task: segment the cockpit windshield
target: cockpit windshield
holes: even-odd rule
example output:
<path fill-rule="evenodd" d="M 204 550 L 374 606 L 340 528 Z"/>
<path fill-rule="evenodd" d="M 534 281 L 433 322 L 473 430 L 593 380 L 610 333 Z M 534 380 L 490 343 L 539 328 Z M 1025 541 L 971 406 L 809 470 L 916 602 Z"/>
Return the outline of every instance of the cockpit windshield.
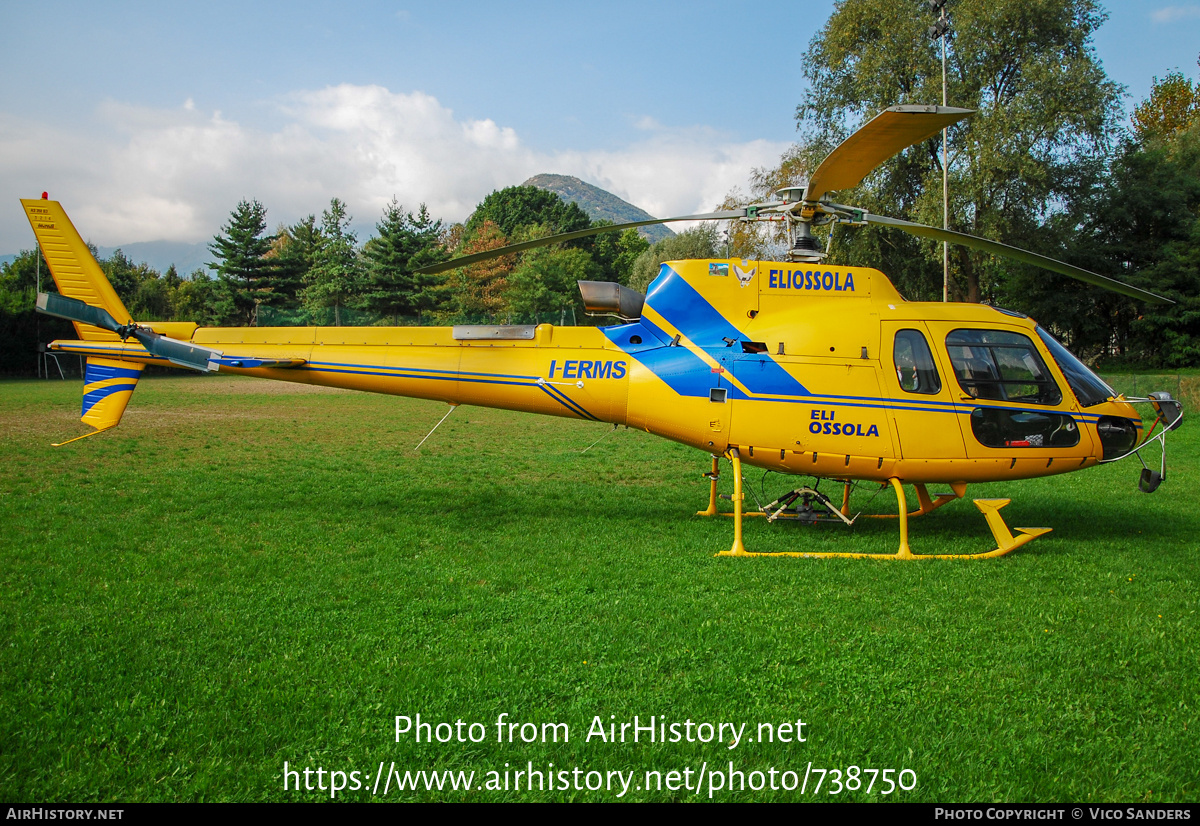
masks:
<path fill-rule="evenodd" d="M 1087 407 L 1101 403 L 1115 396 L 1116 392 L 1053 337 L 1039 326 L 1036 331 L 1067 379 L 1069 385 L 1081 406 Z"/>

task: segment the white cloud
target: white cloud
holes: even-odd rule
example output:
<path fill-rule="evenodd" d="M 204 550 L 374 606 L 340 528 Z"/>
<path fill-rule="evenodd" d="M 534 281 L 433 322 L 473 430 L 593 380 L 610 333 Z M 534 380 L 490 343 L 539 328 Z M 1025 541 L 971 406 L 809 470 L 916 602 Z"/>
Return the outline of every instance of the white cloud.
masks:
<path fill-rule="evenodd" d="M 1170 23 L 1183 20 L 1200 18 L 1200 5 L 1192 4 L 1178 6 L 1168 6 L 1157 9 L 1151 13 L 1152 20 L 1157 23 Z"/>
<path fill-rule="evenodd" d="M 607 189 L 654 214 L 665 216 L 712 210 L 733 186 L 744 185 L 752 168 L 775 163 L 787 144 L 767 141 L 734 142 L 710 128 L 672 128 L 654 124 L 640 140 L 620 150 L 537 152 L 524 145 L 515 131 L 490 119 L 462 121 L 430 95 L 394 93 L 382 87 L 345 85 L 294 93 L 278 104 L 285 123 L 274 131 L 248 128 L 217 113 L 203 114 L 190 99 L 177 109 L 153 109 L 108 101 L 97 109 L 98 127 L 66 132 L 0 114 L 0 198 L 31 197 L 45 189 L 62 202 L 85 237 L 107 246 L 153 240 L 201 241 L 213 236 L 240 198 L 256 198 L 268 207 L 271 224 L 320 212 L 334 195 L 346 201 L 358 225 L 372 225 L 393 194 L 409 209 L 426 202 L 433 215 L 452 221 L 465 219 L 478 201 L 494 189 L 516 184 L 541 171 L 574 175 Z M 0 203 L 0 252 L 29 246 L 29 232 L 20 211 Z"/>

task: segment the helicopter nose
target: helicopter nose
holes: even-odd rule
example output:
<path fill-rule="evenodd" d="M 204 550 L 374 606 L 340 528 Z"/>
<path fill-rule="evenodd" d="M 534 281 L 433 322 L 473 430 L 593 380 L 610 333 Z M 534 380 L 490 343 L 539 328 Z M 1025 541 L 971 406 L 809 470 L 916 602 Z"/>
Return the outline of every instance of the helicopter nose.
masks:
<path fill-rule="evenodd" d="M 1102 416 L 1097 425 L 1097 430 L 1101 446 L 1101 460 L 1114 459 L 1125 455 L 1133 449 L 1137 442 L 1141 419 L 1134 414 L 1133 418 L 1114 416 Z"/>

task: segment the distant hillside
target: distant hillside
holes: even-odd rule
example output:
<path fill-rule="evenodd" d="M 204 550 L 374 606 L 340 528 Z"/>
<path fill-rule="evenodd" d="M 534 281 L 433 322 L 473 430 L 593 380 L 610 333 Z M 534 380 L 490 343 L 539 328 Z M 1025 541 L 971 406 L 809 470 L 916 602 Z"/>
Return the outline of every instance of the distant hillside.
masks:
<path fill-rule="evenodd" d="M 173 263 L 180 277 L 186 277 L 199 268 L 211 277 L 212 273 L 204 265 L 213 258 L 205 241 L 192 244 L 181 242 L 160 241 L 156 242 L 138 242 L 115 247 L 97 246 L 98 258 L 105 259 L 111 256 L 119 248 L 135 265 L 143 263 L 163 275 Z M 0 264 L 11 263 L 17 256 L 13 254 L 0 255 Z"/>
<path fill-rule="evenodd" d="M 185 277 L 197 269 L 203 270 L 207 276 L 212 274 L 204 264 L 213 259 L 206 242 L 200 242 L 192 244 L 181 242 L 158 241 L 132 243 L 119 247 L 122 251 L 134 264 L 145 263 L 161 274 L 166 272 L 170 265 L 174 264 L 179 275 Z M 109 258 L 118 247 L 107 247 L 99 246 L 98 251 L 100 258 Z"/>
<path fill-rule="evenodd" d="M 180 276 L 186 277 L 199 268 L 211 277 L 212 273 L 204 265 L 213 258 L 205 241 L 193 244 L 181 242 L 158 241 L 133 243 L 115 247 L 97 246 L 98 258 L 107 259 L 119 248 L 135 265 L 143 263 L 163 275 L 173 263 Z M 0 255 L 0 264 L 11 263 L 17 256 L 13 254 Z"/>
<path fill-rule="evenodd" d="M 522 184 L 557 193 L 564 201 L 576 203 L 593 220 L 605 219 L 617 223 L 646 220 L 656 217 L 608 192 L 575 177 L 555 174 L 539 174 L 528 179 Z M 653 243 L 676 234 L 664 225 L 654 225 L 637 229 L 639 233 Z"/>

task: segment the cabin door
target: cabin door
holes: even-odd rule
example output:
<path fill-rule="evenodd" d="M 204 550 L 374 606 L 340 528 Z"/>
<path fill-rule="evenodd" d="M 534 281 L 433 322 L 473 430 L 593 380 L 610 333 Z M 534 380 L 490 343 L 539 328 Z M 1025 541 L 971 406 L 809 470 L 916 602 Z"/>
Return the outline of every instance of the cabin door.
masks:
<path fill-rule="evenodd" d="M 966 453 L 954 392 L 958 389 L 924 321 L 883 321 L 881 327 L 881 343 L 882 389 L 892 400 L 892 415 L 902 457 L 907 461 L 965 459 Z"/>
<path fill-rule="evenodd" d="M 1061 385 L 1049 367 L 1051 360 L 1041 353 L 1029 331 L 1018 328 L 969 326 L 951 322 L 930 322 L 931 332 L 940 340 L 937 347 L 950 362 L 948 377 L 944 379 L 962 413 L 958 418 L 969 459 L 992 459 L 1021 477 L 1056 472 L 1055 467 L 1072 467 L 1092 453 L 1090 439 L 1081 427 L 1078 409 L 1069 388 Z"/>

